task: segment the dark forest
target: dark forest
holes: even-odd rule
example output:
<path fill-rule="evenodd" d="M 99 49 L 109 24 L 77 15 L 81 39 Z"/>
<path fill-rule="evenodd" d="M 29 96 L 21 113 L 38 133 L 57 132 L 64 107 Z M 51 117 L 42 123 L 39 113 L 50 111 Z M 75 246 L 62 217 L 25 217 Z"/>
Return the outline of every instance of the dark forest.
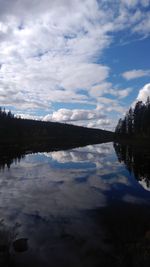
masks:
<path fill-rule="evenodd" d="M 113 133 L 109 131 L 102 130 L 89 128 L 67 124 L 55 122 L 48 122 L 40 121 L 18 118 L 13 115 L 10 110 L 8 113 L 0 108 L 0 146 L 11 149 L 11 147 L 19 150 L 22 149 L 25 151 L 27 150 L 38 151 L 43 151 L 52 150 L 63 149 L 90 144 L 106 142 L 113 141 Z"/>
<path fill-rule="evenodd" d="M 124 137 L 132 137 L 149 138 L 150 132 L 150 99 L 148 96 L 146 103 L 144 103 L 141 101 L 139 101 L 136 103 L 134 108 L 131 107 L 123 119 L 120 119 L 116 127 L 115 132 L 117 136 Z"/>

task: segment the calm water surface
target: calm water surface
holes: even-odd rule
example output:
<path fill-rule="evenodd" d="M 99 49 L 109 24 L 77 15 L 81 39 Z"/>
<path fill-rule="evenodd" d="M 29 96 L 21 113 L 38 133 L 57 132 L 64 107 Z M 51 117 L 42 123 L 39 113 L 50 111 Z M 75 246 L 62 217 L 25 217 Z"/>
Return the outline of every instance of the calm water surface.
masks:
<path fill-rule="evenodd" d="M 150 262 L 150 211 L 149 207 L 150 199 L 149 183 L 148 182 L 150 177 L 148 167 L 145 172 L 134 174 L 136 169 L 135 162 L 135 157 L 129 151 L 121 150 L 119 146 L 115 146 L 110 143 L 63 151 L 45 153 L 28 154 L 18 162 L 13 162 L 9 167 L 1 168 L 0 177 L 0 266 L 4 267 L 7 266 L 72 267 L 84 266 L 88 267 L 101 266 L 149 266 Z M 128 157 L 124 156 L 128 153 Z"/>

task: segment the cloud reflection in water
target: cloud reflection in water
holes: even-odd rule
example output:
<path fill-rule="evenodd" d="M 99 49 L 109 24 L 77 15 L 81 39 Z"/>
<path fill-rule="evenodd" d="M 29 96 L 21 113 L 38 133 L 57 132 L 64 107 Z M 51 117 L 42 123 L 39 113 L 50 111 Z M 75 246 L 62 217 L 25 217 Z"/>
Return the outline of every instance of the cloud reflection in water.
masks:
<path fill-rule="evenodd" d="M 84 251 L 94 248 L 98 249 L 103 246 L 102 237 L 105 233 L 98 222 L 97 225 L 88 214 L 91 210 L 107 207 L 113 203 L 124 201 L 134 203 L 145 202 L 149 195 L 145 195 L 142 189 L 132 176 L 130 177 L 124 167 L 118 161 L 112 144 L 100 144 L 102 145 L 89 146 L 82 148 L 78 148 L 66 151 L 62 151 L 47 153 L 40 153 L 27 155 L 17 164 L 12 164 L 10 169 L 6 169 L 0 172 L 0 216 L 6 221 L 8 225 L 13 223 L 18 222 L 22 225 L 21 232 L 23 236 L 30 238 L 29 242 L 31 257 L 36 259 L 35 250 L 39 252 L 38 261 L 39 266 L 48 264 L 41 259 L 47 259 L 50 249 L 52 259 L 58 260 L 62 260 L 67 250 L 71 255 L 67 259 L 73 267 L 73 260 L 79 267 L 78 256 L 81 252 L 79 247 L 84 244 Z M 54 266 L 61 266 L 57 262 Z"/>

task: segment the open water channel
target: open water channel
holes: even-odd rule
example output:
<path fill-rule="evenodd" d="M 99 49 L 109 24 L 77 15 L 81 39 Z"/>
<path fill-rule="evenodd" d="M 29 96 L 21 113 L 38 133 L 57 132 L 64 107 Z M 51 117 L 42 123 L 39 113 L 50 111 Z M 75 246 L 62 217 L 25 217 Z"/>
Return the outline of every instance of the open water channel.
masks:
<path fill-rule="evenodd" d="M 150 266 L 150 189 L 149 185 L 150 177 L 150 166 L 149 168 L 150 156 L 141 152 L 137 155 L 133 153 L 131 148 L 111 143 L 107 143 L 68 150 L 45 153 L 27 154 L 23 156 L 20 160 L 12 159 L 5 163 L 1 164 L 0 177 L 0 266 L 35 267 L 74 267 L 137 266 Z"/>

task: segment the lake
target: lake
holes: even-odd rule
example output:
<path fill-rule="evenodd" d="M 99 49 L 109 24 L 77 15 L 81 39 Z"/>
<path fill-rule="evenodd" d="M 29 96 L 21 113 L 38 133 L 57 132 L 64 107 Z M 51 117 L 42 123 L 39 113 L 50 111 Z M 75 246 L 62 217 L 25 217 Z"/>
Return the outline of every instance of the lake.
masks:
<path fill-rule="evenodd" d="M 31 154 L 15 157 L 15 159 L 4 156 L 1 161 L 0 180 L 0 266 L 4 267 L 7 266 L 65 267 L 132 266 L 149 266 L 150 260 L 150 188 L 149 184 L 150 178 L 150 169 L 149 164 L 150 158 L 149 153 L 132 151 L 131 147 L 110 143 L 91 145 L 80 148 L 76 148 L 69 150 Z"/>

